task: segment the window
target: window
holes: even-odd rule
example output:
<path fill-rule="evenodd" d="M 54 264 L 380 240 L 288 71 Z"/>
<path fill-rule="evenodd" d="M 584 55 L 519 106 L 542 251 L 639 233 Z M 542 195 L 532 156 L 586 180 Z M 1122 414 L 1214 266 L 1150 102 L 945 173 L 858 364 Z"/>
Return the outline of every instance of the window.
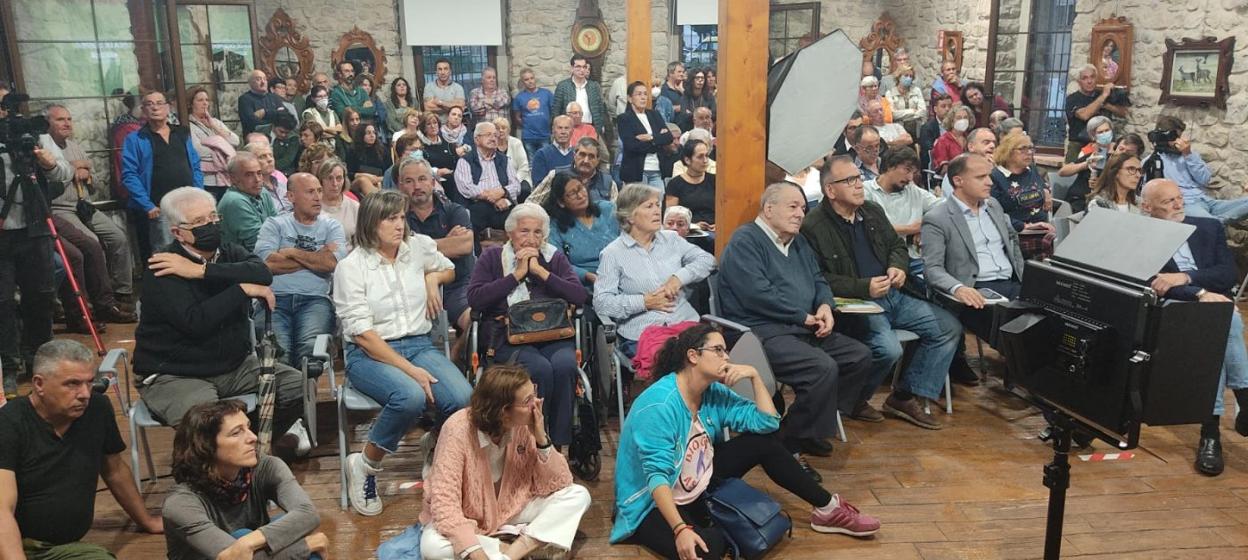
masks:
<path fill-rule="evenodd" d="M 820 2 L 806 2 L 801 3 L 774 5 L 770 6 L 769 37 L 769 49 L 773 60 L 792 53 L 820 36 Z"/>
<path fill-rule="evenodd" d="M 495 67 L 495 47 L 477 46 L 426 46 L 422 47 L 413 47 L 413 53 L 416 64 L 416 72 L 420 79 L 420 84 L 412 84 L 423 94 L 423 85 L 436 80 L 436 62 L 440 57 L 450 60 L 452 71 L 451 81 L 461 84 L 466 96 L 474 88 L 480 87 L 482 71 L 488 66 Z M 509 89 L 506 84 L 500 82 L 499 87 L 504 90 Z"/>
<path fill-rule="evenodd" d="M 1071 59 L 1071 30 L 1075 16 L 1075 0 L 1057 0 L 1050 2 L 1034 2 L 1030 0 L 1003 0 L 997 20 L 995 37 L 990 37 L 988 59 L 996 64 L 987 77 L 992 83 L 994 93 L 1004 98 L 1022 121 L 1037 147 L 1061 148 L 1066 139 L 1066 118 L 1064 109 Z"/>
<path fill-rule="evenodd" d="M 678 29 L 681 42 L 681 62 L 690 68 L 716 68 L 718 59 L 718 25 L 679 25 Z"/>
<path fill-rule="evenodd" d="M 121 101 L 127 93 L 136 93 L 142 88 L 169 91 L 173 85 L 171 57 L 166 46 L 165 34 L 157 31 L 165 26 L 166 5 L 158 0 L 11 0 L 15 52 L 6 52 L 4 58 L 9 76 L 20 76 L 22 82 L 14 85 L 32 97 L 27 109 L 37 111 L 52 103 L 65 105 L 74 117 L 76 139 L 94 160 L 96 184 L 107 184 L 111 169 L 108 132 L 112 122 L 128 112 Z"/>
<path fill-rule="evenodd" d="M 218 5 L 190 4 L 177 6 L 178 34 L 182 58 L 182 73 L 186 89 L 201 87 L 208 90 L 213 103 L 211 114 L 220 119 L 237 133 L 242 131 L 237 109 L 237 98 L 249 89 L 248 80 L 251 72 L 255 67 L 252 40 L 252 16 L 249 5 Z"/>

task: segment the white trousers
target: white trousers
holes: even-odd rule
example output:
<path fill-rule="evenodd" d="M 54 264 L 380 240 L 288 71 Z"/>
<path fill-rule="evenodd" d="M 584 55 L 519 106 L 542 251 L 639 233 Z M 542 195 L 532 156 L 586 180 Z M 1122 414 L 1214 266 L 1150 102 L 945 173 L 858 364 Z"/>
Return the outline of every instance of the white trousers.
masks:
<path fill-rule="evenodd" d="M 569 550 L 581 519 L 591 503 L 589 491 L 581 485 L 573 484 L 545 497 L 536 498 L 530 502 L 518 513 L 505 523 L 509 525 L 528 524 L 522 533 L 537 541 Z M 429 524 L 423 527 L 421 539 L 421 555 L 424 560 L 458 560 L 450 541 Z M 478 541 L 489 560 L 499 560 L 503 558 L 502 543 L 499 539 L 486 535 L 478 535 Z"/>

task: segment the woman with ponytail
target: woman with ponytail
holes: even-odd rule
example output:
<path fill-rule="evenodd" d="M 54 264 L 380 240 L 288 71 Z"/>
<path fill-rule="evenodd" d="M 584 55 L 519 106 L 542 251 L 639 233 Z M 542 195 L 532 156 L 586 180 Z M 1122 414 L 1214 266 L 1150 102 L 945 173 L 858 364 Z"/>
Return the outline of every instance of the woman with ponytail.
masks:
<path fill-rule="evenodd" d="M 714 527 L 706 503 L 706 492 L 713 478 L 739 478 L 761 464 L 770 479 L 812 505 L 811 528 L 818 532 L 867 536 L 878 531 L 879 522 L 821 487 L 775 437 L 768 435 L 778 428 L 780 420 L 769 393 L 753 366 L 728 363 L 725 339 L 713 326 L 699 323 L 667 341 L 657 355 L 653 372 L 660 377 L 635 400 L 622 428 L 616 470 L 616 513 L 610 543 L 627 542 L 645 547 L 663 557 L 684 560 L 721 557 L 727 544 L 722 532 Z M 743 379 L 752 383 L 753 402 L 733 392 L 730 387 Z M 724 429 L 740 434 L 725 442 Z"/>

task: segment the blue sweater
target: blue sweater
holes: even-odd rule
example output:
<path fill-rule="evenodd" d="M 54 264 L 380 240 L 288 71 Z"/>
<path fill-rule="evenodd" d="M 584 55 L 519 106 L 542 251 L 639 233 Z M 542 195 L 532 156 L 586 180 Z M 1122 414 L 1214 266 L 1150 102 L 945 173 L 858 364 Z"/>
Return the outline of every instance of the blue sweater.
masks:
<path fill-rule="evenodd" d="M 552 143 L 545 146 L 534 153 L 530 161 L 532 184 L 536 185 L 543 181 L 551 170 L 572 165 L 575 148 L 570 145 L 567 155 L 561 154 L 556 145 Z"/>
<path fill-rule="evenodd" d="M 788 249 L 788 257 L 781 253 L 764 231 L 752 221 L 738 228 L 725 248 L 720 260 L 719 289 L 720 307 L 725 318 L 755 329 L 762 338 L 779 334 L 810 333 L 804 325 L 807 314 L 813 314 L 823 303 L 835 308 L 832 293 L 820 268 L 814 251 L 802 235 L 795 236 Z"/>
<path fill-rule="evenodd" d="M 598 200 L 594 202 L 599 210 L 599 216 L 595 218 L 592 228 L 587 228 L 578 219 L 568 231 L 562 232 L 557 224 L 551 223 L 548 243 L 565 253 L 579 279 L 585 284 L 586 273 L 597 273 L 602 251 L 620 235 L 619 225 L 614 215 L 615 207 L 610 201 Z"/>
<path fill-rule="evenodd" d="M 654 489 L 662 485 L 674 486 L 680 473 L 680 463 L 686 447 L 692 416 L 677 388 L 676 374 L 667 374 L 657 380 L 636 398 L 622 427 L 615 471 L 615 496 L 616 514 L 610 537 L 610 543 L 618 543 L 632 535 L 645 517 L 655 506 L 652 495 Z M 770 433 L 779 428 L 780 417 L 764 414 L 753 402 L 742 397 L 721 383 L 713 383 L 706 389 L 697 416 L 714 444 L 721 441 L 724 427 L 737 432 Z"/>

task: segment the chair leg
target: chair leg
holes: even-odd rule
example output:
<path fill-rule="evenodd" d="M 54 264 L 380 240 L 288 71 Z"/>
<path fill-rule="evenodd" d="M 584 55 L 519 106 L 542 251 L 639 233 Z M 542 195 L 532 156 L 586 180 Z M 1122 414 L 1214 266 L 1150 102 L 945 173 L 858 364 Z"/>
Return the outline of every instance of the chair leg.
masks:
<path fill-rule="evenodd" d="M 946 412 L 949 416 L 953 414 L 952 399 L 952 393 L 951 380 L 949 375 L 947 373 L 946 378 L 945 391 L 945 395 L 946 402 L 945 404 Z"/>
<path fill-rule="evenodd" d="M 319 378 L 306 379 L 305 385 L 304 404 L 304 420 L 312 448 L 318 447 L 317 426 L 317 413 L 316 409 L 318 400 L 318 382 Z"/>
<path fill-rule="evenodd" d="M 340 460 L 340 507 L 344 512 L 347 508 L 348 504 L 347 476 L 346 472 L 347 468 L 348 445 L 347 438 L 347 419 L 343 393 L 344 389 L 340 388 L 338 391 L 338 396 L 336 400 L 339 456 Z"/>
<path fill-rule="evenodd" d="M 625 417 L 625 413 L 623 393 L 622 372 L 622 365 L 618 357 L 613 354 L 612 356 L 613 368 L 613 374 L 615 378 L 619 419 L 621 429 L 622 429 Z"/>
<path fill-rule="evenodd" d="M 843 425 L 841 414 L 838 409 L 836 416 L 836 420 L 838 433 L 839 438 L 841 442 L 848 442 L 847 435 Z"/>
<path fill-rule="evenodd" d="M 981 375 L 986 379 L 989 373 L 984 357 L 982 348 L 983 344 L 983 340 L 976 335 L 976 343 L 977 355 L 980 365 Z"/>
<path fill-rule="evenodd" d="M 139 450 L 138 427 L 132 416 L 129 420 L 130 442 L 130 448 L 132 475 L 134 479 L 136 489 L 142 493 L 141 477 L 141 470 L 139 460 Z"/>
<path fill-rule="evenodd" d="M 146 429 L 142 427 L 139 427 L 139 437 L 144 449 L 147 465 L 153 485 L 158 482 L 159 476 L 154 466 L 151 447 L 146 436 Z"/>
<path fill-rule="evenodd" d="M 1244 275 L 1246 276 L 1239 286 L 1238 290 L 1235 293 L 1235 300 L 1237 303 L 1245 298 L 1248 294 L 1245 294 L 1245 289 L 1248 288 L 1248 275 Z"/>

